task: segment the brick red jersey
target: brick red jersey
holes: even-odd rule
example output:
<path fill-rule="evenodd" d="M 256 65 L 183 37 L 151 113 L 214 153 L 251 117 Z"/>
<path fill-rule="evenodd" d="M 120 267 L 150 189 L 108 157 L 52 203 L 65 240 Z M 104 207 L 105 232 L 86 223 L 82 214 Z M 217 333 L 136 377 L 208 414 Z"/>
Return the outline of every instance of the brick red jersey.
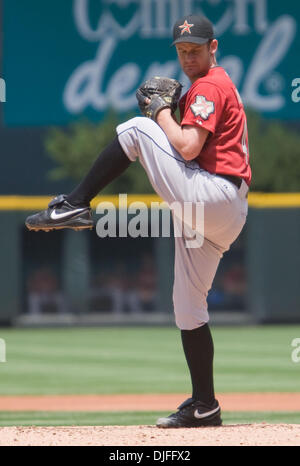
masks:
<path fill-rule="evenodd" d="M 211 173 L 233 175 L 242 177 L 249 186 L 251 181 L 251 169 L 249 163 L 248 137 L 246 117 L 242 101 L 236 88 L 226 71 L 220 65 L 210 69 L 206 76 L 200 78 L 194 82 L 186 94 L 180 99 L 179 106 L 181 118 L 181 126 L 187 125 L 200 126 L 206 129 L 210 132 L 199 155 L 196 159 L 200 167 Z"/>

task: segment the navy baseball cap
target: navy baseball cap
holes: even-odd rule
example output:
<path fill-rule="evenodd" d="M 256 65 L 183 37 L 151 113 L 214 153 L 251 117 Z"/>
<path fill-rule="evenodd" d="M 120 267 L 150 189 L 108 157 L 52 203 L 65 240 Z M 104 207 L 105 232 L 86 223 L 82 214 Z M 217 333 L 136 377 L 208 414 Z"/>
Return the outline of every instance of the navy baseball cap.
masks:
<path fill-rule="evenodd" d="M 179 19 L 175 24 L 173 28 L 173 41 L 172 45 L 183 42 L 187 42 L 199 44 L 201 45 L 206 43 L 210 40 L 214 38 L 213 26 L 210 20 L 202 15 L 188 15 Z"/>

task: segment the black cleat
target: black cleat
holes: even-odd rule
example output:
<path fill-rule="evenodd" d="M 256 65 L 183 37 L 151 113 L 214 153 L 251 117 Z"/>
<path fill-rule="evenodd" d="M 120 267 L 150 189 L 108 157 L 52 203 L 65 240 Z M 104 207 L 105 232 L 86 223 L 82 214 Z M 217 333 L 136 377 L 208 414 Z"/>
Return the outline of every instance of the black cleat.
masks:
<path fill-rule="evenodd" d="M 66 195 L 59 195 L 50 202 L 47 209 L 30 216 L 26 218 L 25 224 L 28 229 L 37 231 L 41 230 L 45 231 L 56 230 L 66 228 L 70 228 L 76 230 L 89 229 L 93 229 L 93 222 L 91 214 L 91 209 L 89 206 L 83 207 L 77 207 L 73 206 L 66 201 Z"/>
<path fill-rule="evenodd" d="M 222 426 L 221 411 L 217 399 L 212 406 L 206 405 L 199 401 L 195 401 L 193 398 L 189 398 L 178 407 L 178 411 L 165 418 L 159 418 L 157 421 L 156 426 L 160 428 L 184 428 Z"/>

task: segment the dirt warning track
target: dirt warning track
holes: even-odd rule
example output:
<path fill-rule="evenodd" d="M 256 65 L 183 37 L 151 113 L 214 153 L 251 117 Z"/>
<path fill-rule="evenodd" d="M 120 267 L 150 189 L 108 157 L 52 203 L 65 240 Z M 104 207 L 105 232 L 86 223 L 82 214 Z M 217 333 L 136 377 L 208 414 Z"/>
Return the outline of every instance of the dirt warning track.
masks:
<path fill-rule="evenodd" d="M 11 396 L 0 396 L 0 410 L 3 411 L 168 411 L 172 411 L 180 405 L 184 399 L 188 398 L 191 395 L 185 394 L 129 394 L 125 395 L 79 395 Z M 223 411 L 300 411 L 300 393 L 228 393 L 216 395 Z"/>

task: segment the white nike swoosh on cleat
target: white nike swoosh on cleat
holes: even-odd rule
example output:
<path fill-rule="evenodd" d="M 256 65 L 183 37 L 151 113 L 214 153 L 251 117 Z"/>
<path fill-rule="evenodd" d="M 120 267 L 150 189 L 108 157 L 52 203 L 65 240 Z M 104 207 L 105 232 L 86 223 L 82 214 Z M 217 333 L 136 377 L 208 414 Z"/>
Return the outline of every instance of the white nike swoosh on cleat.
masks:
<path fill-rule="evenodd" d="M 199 415 L 198 410 L 195 410 L 194 412 L 194 417 L 198 419 L 202 419 L 211 415 L 215 413 L 220 409 L 218 405 L 218 407 L 211 411 L 203 413 L 204 414 L 200 414 Z"/>
<path fill-rule="evenodd" d="M 74 211 L 59 214 L 58 212 L 57 214 L 55 210 L 54 210 L 51 212 L 50 217 L 52 220 L 56 220 L 65 218 L 70 217 L 77 213 L 83 212 L 85 209 L 83 208 L 79 208 L 81 209 L 72 210 Z"/>

